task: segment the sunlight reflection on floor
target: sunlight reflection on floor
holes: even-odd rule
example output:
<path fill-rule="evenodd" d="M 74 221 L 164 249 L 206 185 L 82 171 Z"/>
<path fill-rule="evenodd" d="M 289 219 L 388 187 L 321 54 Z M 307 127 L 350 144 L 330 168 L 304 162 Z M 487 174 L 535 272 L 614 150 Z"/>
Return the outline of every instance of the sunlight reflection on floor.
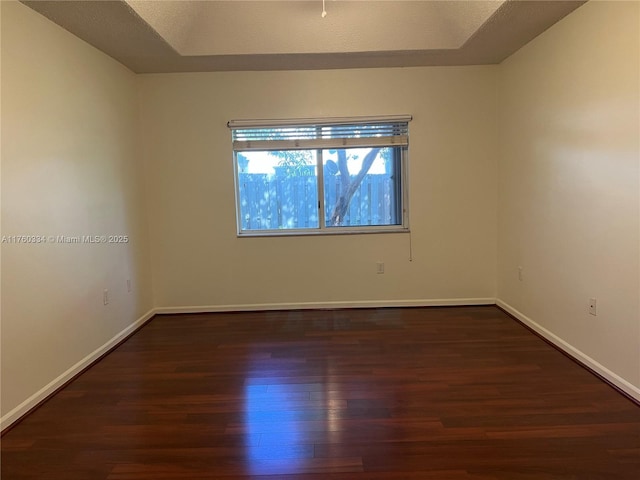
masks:
<path fill-rule="evenodd" d="M 291 385 L 283 384 L 265 386 L 261 389 L 248 384 L 245 390 L 245 410 L 247 457 L 250 473 L 255 475 L 278 472 L 280 473 L 297 471 L 306 458 L 313 458 L 313 443 L 304 442 L 305 437 L 302 427 L 302 416 L 303 410 L 295 408 L 294 401 L 309 395 L 309 392 L 294 392 Z"/>
<path fill-rule="evenodd" d="M 302 372 L 299 359 L 292 362 L 289 358 L 262 358 L 255 359 L 244 387 L 244 419 L 245 451 L 249 474 L 258 475 L 296 473 L 315 471 L 322 464 L 327 462 L 326 458 L 314 459 L 314 444 L 318 442 L 332 442 L 342 437 L 343 417 L 339 413 L 340 407 L 344 408 L 344 401 L 331 401 L 331 395 L 339 395 L 340 388 L 337 384 L 331 362 L 323 364 L 320 376 L 309 377 L 307 372 Z M 308 380 L 308 383 L 285 383 L 293 379 Z M 332 392 L 327 391 L 330 385 Z"/>

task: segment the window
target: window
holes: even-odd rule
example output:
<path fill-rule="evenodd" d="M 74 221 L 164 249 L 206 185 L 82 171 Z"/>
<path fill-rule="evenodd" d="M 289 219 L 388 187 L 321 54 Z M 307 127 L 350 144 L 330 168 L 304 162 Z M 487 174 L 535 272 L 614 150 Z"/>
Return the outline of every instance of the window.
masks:
<path fill-rule="evenodd" d="M 307 233 L 349 233 L 403 231 L 408 229 L 406 184 L 409 116 L 397 117 L 311 120 L 229 121 L 233 141 L 238 235 L 302 234 Z"/>

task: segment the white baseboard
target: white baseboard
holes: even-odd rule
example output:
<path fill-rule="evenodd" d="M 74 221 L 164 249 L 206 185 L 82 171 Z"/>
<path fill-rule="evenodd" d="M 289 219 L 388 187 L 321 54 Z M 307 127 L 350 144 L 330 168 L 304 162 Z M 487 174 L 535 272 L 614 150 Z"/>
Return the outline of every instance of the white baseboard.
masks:
<path fill-rule="evenodd" d="M 495 305 L 495 298 L 461 298 L 459 299 L 425 299 L 391 300 L 342 301 L 330 302 L 273 303 L 253 304 L 221 305 L 191 306 L 159 307 L 155 309 L 154 314 L 207 313 L 241 311 L 295 310 L 314 309 L 337 309 L 360 308 L 405 307 L 450 306 Z"/>
<path fill-rule="evenodd" d="M 156 312 L 153 308 L 139 318 L 132 324 L 128 326 L 104 344 L 78 362 L 70 368 L 16 407 L 0 418 L 0 431 L 3 431 L 18 420 L 45 399 L 52 394 L 93 362 L 108 351 L 154 316 Z"/>
<path fill-rule="evenodd" d="M 107 342 L 78 362 L 16 407 L 0 418 L 0 431 L 3 431 L 17 421 L 53 393 L 108 351 L 157 314 L 207 313 L 239 311 L 282 310 L 307 309 L 367 308 L 397 307 L 446 306 L 489 305 L 495 305 L 495 298 L 463 298 L 459 299 L 412 300 L 341 302 L 319 302 L 285 303 L 197 306 L 163 307 L 151 309 L 132 324 L 124 329 Z"/>
<path fill-rule="evenodd" d="M 490 298 L 461 298 L 459 299 L 431 299 L 380 301 L 376 300 L 360 301 L 280 303 L 166 307 L 155 308 L 150 310 L 103 345 L 88 355 L 5 415 L 0 420 L 0 431 L 3 431 L 14 423 L 84 369 L 157 314 L 206 313 L 241 311 L 319 309 L 359 308 L 406 307 L 449 306 L 493 305 L 499 306 L 562 350 L 635 399 L 640 401 L 640 389 L 616 374 L 500 299 Z"/>
<path fill-rule="evenodd" d="M 503 309 L 559 348 L 572 357 L 592 370 L 606 380 L 636 400 L 640 402 L 640 389 L 626 380 L 605 367 L 584 353 L 542 326 L 502 300 L 496 299 L 496 305 Z"/>

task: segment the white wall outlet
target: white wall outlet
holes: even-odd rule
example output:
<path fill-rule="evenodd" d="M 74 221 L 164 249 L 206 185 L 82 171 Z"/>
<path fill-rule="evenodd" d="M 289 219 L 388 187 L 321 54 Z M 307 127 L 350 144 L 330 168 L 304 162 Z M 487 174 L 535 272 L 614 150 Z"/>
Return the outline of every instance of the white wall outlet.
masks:
<path fill-rule="evenodd" d="M 377 262 L 376 267 L 377 265 L 377 274 L 384 274 L 384 262 Z"/>
<path fill-rule="evenodd" d="M 597 299 L 595 298 L 590 298 L 589 301 L 589 314 L 594 315 L 592 316 L 597 316 Z"/>
<path fill-rule="evenodd" d="M 103 303 L 104 305 L 108 305 L 109 303 L 109 293 L 108 289 L 104 289 L 103 292 Z"/>
<path fill-rule="evenodd" d="M 126 282 L 127 292 L 130 293 L 131 291 L 131 279 L 127 279 Z"/>
<path fill-rule="evenodd" d="M 523 268 L 522 266 L 518 266 L 518 279 L 519 281 L 523 281 L 524 277 L 523 274 Z"/>

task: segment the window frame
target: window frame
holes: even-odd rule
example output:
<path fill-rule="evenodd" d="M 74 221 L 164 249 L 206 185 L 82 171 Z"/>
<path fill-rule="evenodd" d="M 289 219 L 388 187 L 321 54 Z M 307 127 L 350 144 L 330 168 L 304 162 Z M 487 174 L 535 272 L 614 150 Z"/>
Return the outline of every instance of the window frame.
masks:
<path fill-rule="evenodd" d="M 227 125 L 231 130 L 246 128 L 264 129 L 283 128 L 298 128 L 312 125 L 318 127 L 341 125 L 367 125 L 401 123 L 406 123 L 406 135 L 402 144 L 383 144 L 382 148 L 388 147 L 394 149 L 394 171 L 400 170 L 396 184 L 400 191 L 396 196 L 398 204 L 396 213 L 400 218 L 400 223 L 392 225 L 330 226 L 326 226 L 324 172 L 322 151 L 330 149 L 373 148 L 381 146 L 374 139 L 369 146 L 366 141 L 360 141 L 358 145 L 341 145 L 336 141 L 327 143 L 324 138 L 314 147 L 309 145 L 290 148 L 272 148 L 256 149 L 260 151 L 316 150 L 316 187 L 318 202 L 318 227 L 246 230 L 242 228 L 242 200 L 240 195 L 238 154 L 252 150 L 237 148 L 232 142 L 235 204 L 236 214 L 236 237 L 264 237 L 287 236 L 328 235 L 376 234 L 385 233 L 409 233 L 409 223 L 408 124 L 413 118 L 409 115 L 397 116 L 372 117 L 327 118 L 323 119 L 237 120 L 229 121 Z"/>

